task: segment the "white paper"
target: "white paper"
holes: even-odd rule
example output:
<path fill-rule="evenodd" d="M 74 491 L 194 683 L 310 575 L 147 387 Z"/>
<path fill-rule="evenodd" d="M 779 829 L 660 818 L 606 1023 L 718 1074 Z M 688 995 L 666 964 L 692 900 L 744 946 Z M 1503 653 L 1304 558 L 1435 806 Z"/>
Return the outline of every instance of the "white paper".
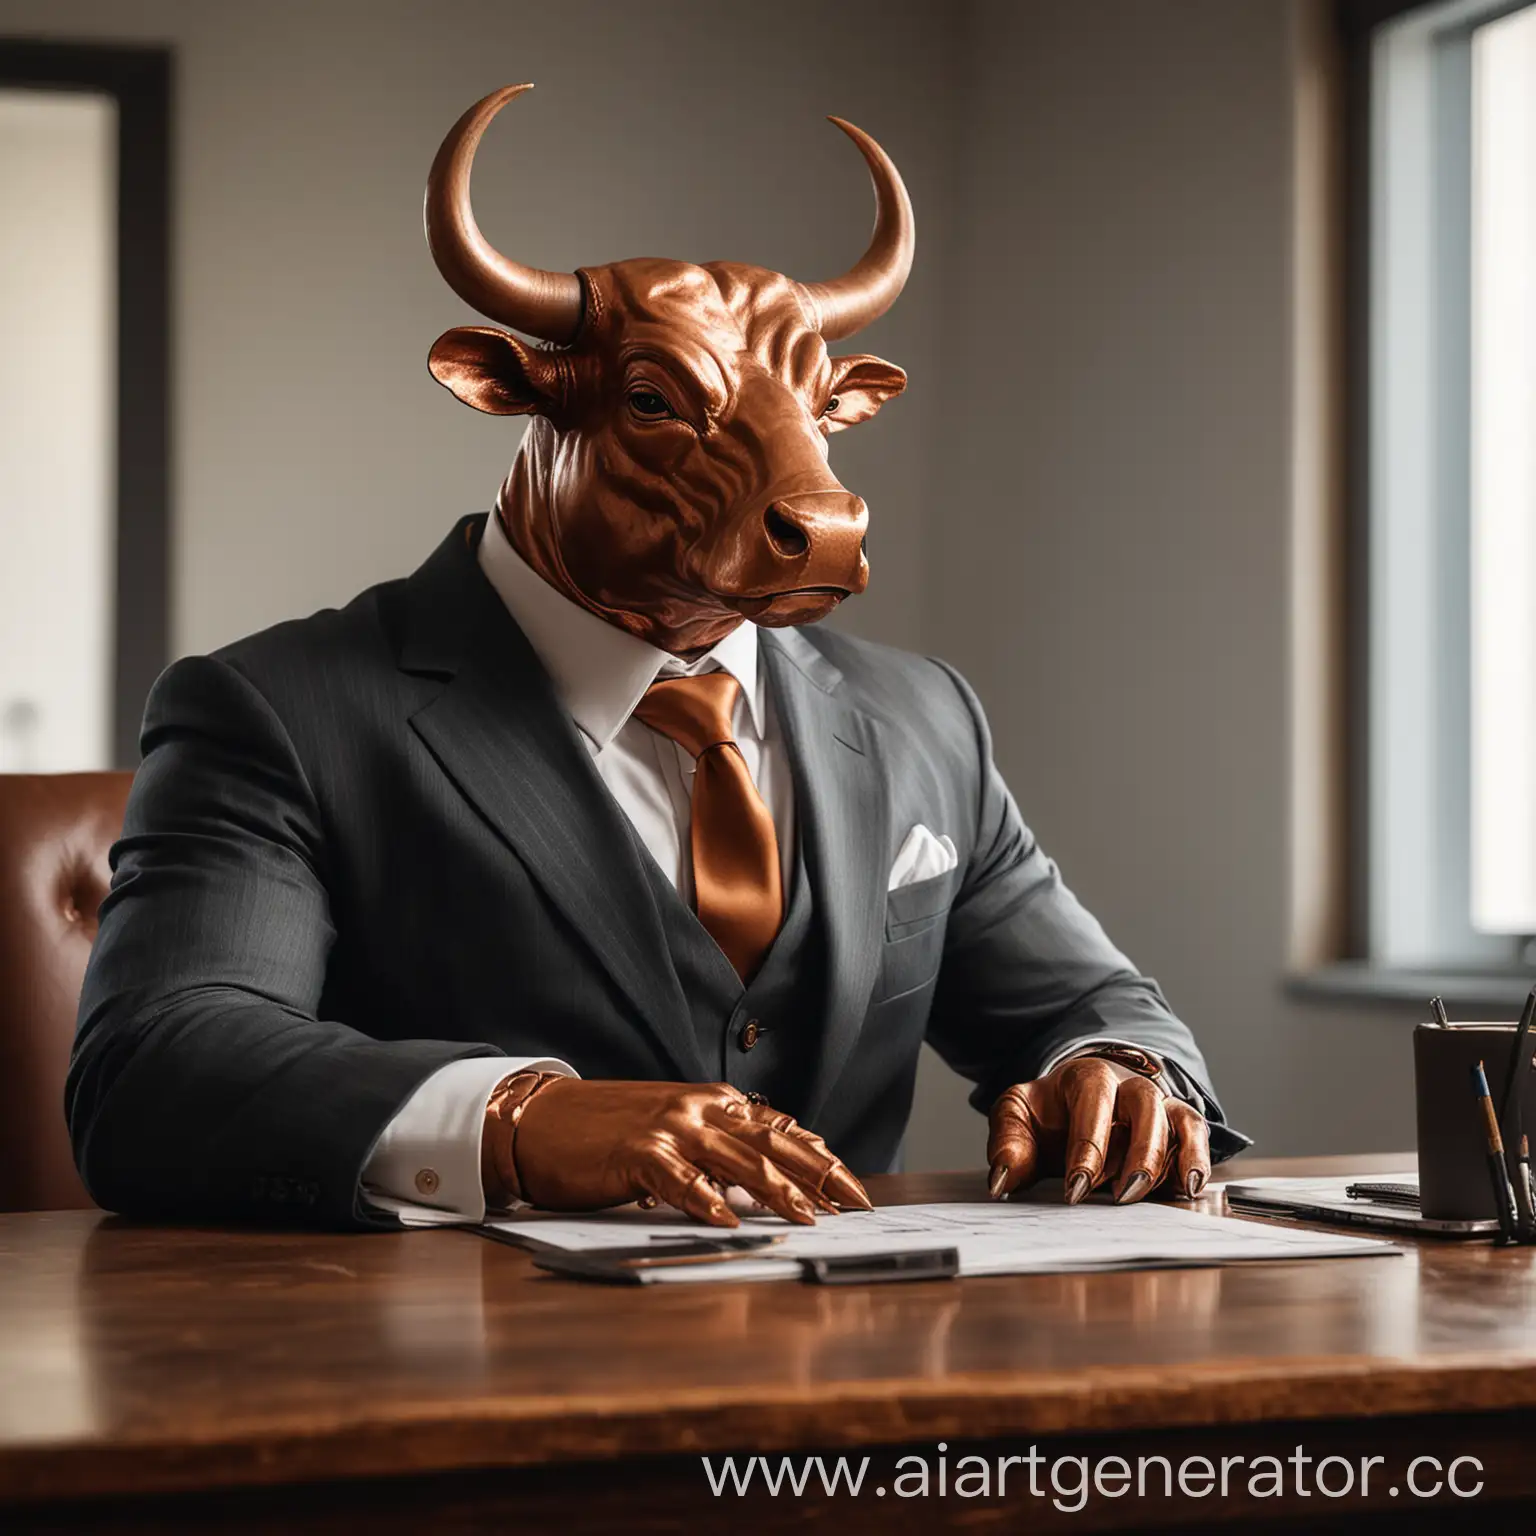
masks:
<path fill-rule="evenodd" d="M 1129 1268 L 1196 1267 L 1243 1262 L 1395 1254 L 1395 1246 L 1375 1239 L 1274 1227 L 1259 1222 L 1225 1219 L 1154 1202 L 1118 1207 L 1093 1202 L 1074 1207 L 1044 1202 L 897 1205 L 821 1218 L 814 1227 L 796 1227 L 776 1217 L 746 1218 L 736 1234 L 769 1233 L 781 1239 L 770 1248 L 743 1258 L 642 1272 L 647 1282 L 797 1278 L 801 1258 L 868 1255 L 900 1250 L 957 1249 L 962 1275 L 1057 1273 Z M 661 1253 L 668 1244 L 720 1233 L 673 1212 L 643 1212 L 630 1208 L 576 1219 L 530 1212 L 486 1223 L 493 1229 L 571 1252 L 654 1242 Z"/>

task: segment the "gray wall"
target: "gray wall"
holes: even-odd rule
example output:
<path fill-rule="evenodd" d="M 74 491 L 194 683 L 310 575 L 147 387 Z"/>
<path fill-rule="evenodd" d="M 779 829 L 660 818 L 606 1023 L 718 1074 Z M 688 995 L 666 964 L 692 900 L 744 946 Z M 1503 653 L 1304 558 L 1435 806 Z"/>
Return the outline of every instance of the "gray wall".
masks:
<path fill-rule="evenodd" d="M 873 206 L 861 157 L 824 115 L 842 114 L 877 134 L 900 163 L 930 228 L 945 228 L 952 146 L 951 31 L 940 5 L 884 4 L 872 30 L 856 8 L 777 0 L 771 9 L 733 4 L 429 0 L 0 0 L 0 31 L 172 43 L 178 51 L 174 645 L 200 651 L 282 617 L 346 599 L 367 583 L 412 569 L 461 512 L 485 508 L 510 460 L 522 426 L 465 409 L 428 377 L 426 351 L 441 330 L 474 319 L 435 273 L 422 237 L 420 205 L 427 169 L 443 133 L 475 98 L 508 81 L 533 80 L 539 89 L 507 109 L 486 138 L 476 167 L 476 203 L 486 235 L 522 259 L 560 269 L 644 254 L 748 260 L 809 278 L 837 275 L 860 255 Z M 907 300 L 859 343 L 910 368 L 912 392 L 877 423 L 841 438 L 834 458 L 878 516 L 878 581 L 851 624 L 897 643 L 916 643 L 921 632 L 920 521 L 929 457 L 924 429 L 940 392 L 936 263 L 924 261 Z"/>
<path fill-rule="evenodd" d="M 1418 1009 L 1350 1010 L 1288 1001 L 1281 989 L 1288 956 L 1292 326 L 1292 72 L 1296 15 L 1287 0 L 1102 0 L 1070 6 L 980 0 L 964 61 L 953 305 L 944 368 L 944 494 L 928 522 L 933 580 L 926 640 L 970 675 L 989 709 L 1000 761 L 1031 824 L 1079 894 L 1197 1030 L 1232 1118 L 1274 1154 L 1400 1148 L 1413 1145 L 1408 1024 Z M 936 1073 L 925 1103 L 921 1156 L 942 1165 L 966 1160 L 950 1086 Z"/>
<path fill-rule="evenodd" d="M 908 367 L 913 387 L 875 422 L 836 440 L 835 463 L 873 506 L 873 587 L 845 617 L 861 633 L 946 654 L 977 682 L 1024 812 L 1080 892 L 1201 1033 L 1230 1111 L 1273 1152 L 1398 1147 L 1411 1141 L 1405 1031 L 1396 1017 L 1291 1005 L 1281 995 L 1288 929 L 1287 580 L 1290 445 L 1291 17 L 1289 0 L 885 1 L 876 9 L 790 0 L 764 5 L 288 0 L 241 6 L 167 0 L 0 0 L 0 31 L 170 41 L 179 51 L 175 644 L 197 650 L 412 567 L 459 512 L 484 506 L 513 450 L 517 428 L 460 408 L 426 376 L 426 347 L 465 314 L 426 259 L 418 222 L 421 185 L 437 139 L 470 99 L 510 79 L 539 82 L 491 131 L 476 176 L 486 233 L 522 258 L 557 268 L 645 253 L 747 259 L 813 278 L 838 271 L 862 248 L 870 212 L 858 157 L 820 115 L 843 114 L 876 133 L 902 166 L 920 215 L 919 265 L 901 305 L 857 343 Z M 929 1062 L 908 1152 L 911 1166 L 976 1165 L 981 1131 L 954 1078 Z"/>

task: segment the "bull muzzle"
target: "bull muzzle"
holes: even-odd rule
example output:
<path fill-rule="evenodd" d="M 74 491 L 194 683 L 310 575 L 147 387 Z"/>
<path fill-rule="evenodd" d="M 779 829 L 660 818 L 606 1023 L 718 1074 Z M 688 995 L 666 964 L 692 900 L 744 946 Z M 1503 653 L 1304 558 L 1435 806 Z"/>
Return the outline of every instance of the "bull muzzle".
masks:
<path fill-rule="evenodd" d="M 861 592 L 867 583 L 867 564 L 863 552 L 868 523 L 868 509 L 862 498 L 845 490 L 805 492 L 777 497 L 766 508 L 763 520 L 768 545 L 776 562 L 775 575 L 780 579 L 779 592 L 825 587 L 849 594 Z"/>
<path fill-rule="evenodd" d="M 810 622 L 832 610 L 843 598 L 861 593 L 868 584 L 868 567 L 863 548 L 869 519 L 866 504 L 861 497 L 840 488 L 775 495 L 766 505 L 756 528 L 750 519 L 738 534 L 738 558 L 722 595 L 747 616 L 770 625 Z"/>

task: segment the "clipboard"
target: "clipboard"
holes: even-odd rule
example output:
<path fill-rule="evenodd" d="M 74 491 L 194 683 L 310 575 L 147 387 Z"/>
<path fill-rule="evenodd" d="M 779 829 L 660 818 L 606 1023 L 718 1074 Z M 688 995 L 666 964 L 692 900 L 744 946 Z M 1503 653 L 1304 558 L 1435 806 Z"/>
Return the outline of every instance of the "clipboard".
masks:
<path fill-rule="evenodd" d="M 1375 1230 L 1441 1238 L 1485 1238 L 1498 1232 L 1496 1220 L 1430 1218 L 1399 1202 L 1377 1201 L 1348 1195 L 1346 1188 L 1357 1181 L 1351 1177 L 1320 1179 L 1274 1177 L 1247 1181 L 1234 1180 L 1222 1185 L 1228 1208 L 1233 1214 L 1263 1216 L 1332 1225 L 1357 1226 Z"/>

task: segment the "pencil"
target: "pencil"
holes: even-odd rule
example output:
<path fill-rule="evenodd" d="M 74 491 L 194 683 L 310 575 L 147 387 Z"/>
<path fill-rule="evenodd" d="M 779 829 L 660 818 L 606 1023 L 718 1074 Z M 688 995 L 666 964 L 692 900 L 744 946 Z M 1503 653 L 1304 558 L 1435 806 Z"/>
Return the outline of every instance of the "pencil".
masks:
<path fill-rule="evenodd" d="M 1449 1022 L 1447 1013 L 1442 1000 L 1438 995 L 1430 999 L 1430 1008 L 1436 1023 L 1442 1027 L 1447 1026 Z"/>
<path fill-rule="evenodd" d="M 1488 1086 L 1483 1060 L 1479 1060 L 1471 1071 L 1472 1088 L 1481 1108 L 1487 1142 L 1487 1159 L 1491 1186 L 1501 1234 L 1505 1242 L 1518 1242 L 1518 1221 L 1513 1192 L 1506 1166 L 1502 1139 Z"/>

